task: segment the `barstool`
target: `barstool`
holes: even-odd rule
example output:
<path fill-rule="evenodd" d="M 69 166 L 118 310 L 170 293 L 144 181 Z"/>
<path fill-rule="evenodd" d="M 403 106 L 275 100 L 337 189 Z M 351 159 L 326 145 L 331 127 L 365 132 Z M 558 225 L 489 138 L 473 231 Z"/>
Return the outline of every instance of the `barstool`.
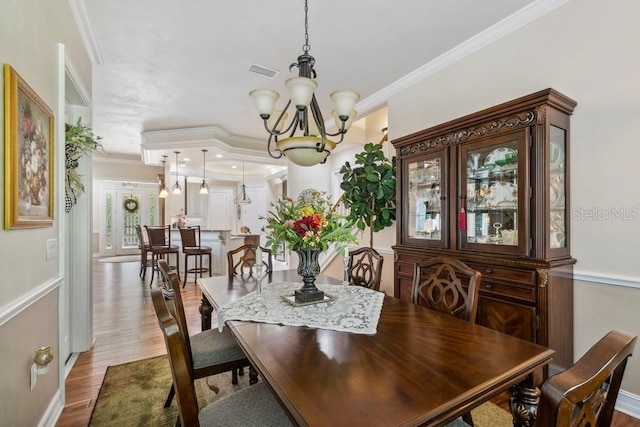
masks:
<path fill-rule="evenodd" d="M 154 277 L 156 272 L 161 273 L 157 264 L 158 259 L 166 259 L 168 263 L 170 254 L 175 254 L 176 262 L 175 268 L 179 276 L 179 247 L 176 245 L 171 245 L 171 226 L 145 226 L 148 237 L 150 247 L 150 251 L 152 255 L 151 262 L 153 269 L 150 283 L 150 287 L 152 286 Z"/>
<path fill-rule="evenodd" d="M 184 227 L 180 228 L 180 232 L 182 244 L 182 250 L 184 254 L 184 259 L 185 271 L 184 275 L 183 288 L 185 287 L 187 280 L 188 273 L 194 273 L 196 281 L 199 273 L 202 278 L 204 273 L 208 271 L 210 278 L 212 274 L 212 248 L 210 247 L 201 245 L 201 231 L 200 226 L 194 226 L 192 227 Z M 196 257 L 193 268 L 189 268 L 188 259 L 192 256 Z M 208 268 L 203 266 L 203 256 L 208 256 Z"/>
<path fill-rule="evenodd" d="M 140 224 L 137 224 L 135 228 L 136 228 L 137 235 L 139 241 L 138 246 L 141 252 L 141 265 L 139 275 L 145 281 L 147 267 L 152 266 L 151 262 L 148 258 L 148 252 L 150 251 L 150 247 L 149 243 L 145 241 L 143 234 L 142 227 Z"/>

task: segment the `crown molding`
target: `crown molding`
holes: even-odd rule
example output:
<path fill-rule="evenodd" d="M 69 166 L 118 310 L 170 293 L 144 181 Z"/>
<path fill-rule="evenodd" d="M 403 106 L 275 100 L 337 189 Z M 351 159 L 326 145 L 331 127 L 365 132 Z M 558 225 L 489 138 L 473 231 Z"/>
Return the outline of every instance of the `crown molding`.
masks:
<path fill-rule="evenodd" d="M 97 41 L 90 21 L 87 14 L 84 0 L 68 0 L 73 16 L 82 39 L 89 56 L 91 62 L 94 66 L 104 64 L 104 58 L 100 47 Z"/>
<path fill-rule="evenodd" d="M 241 136 L 230 133 L 217 126 L 205 126 L 201 127 L 173 129 L 141 132 L 141 152 L 144 164 L 152 163 L 151 152 L 159 150 L 173 150 L 177 147 L 189 148 L 216 147 L 227 153 L 242 156 L 250 156 L 269 160 L 270 163 L 285 162 L 281 159 L 274 159 L 269 156 L 265 148 L 266 142 L 262 139 Z"/>
<path fill-rule="evenodd" d="M 424 65 L 358 103 L 355 108 L 359 112 L 358 117 L 363 117 L 385 105 L 391 97 L 408 88 L 420 81 L 453 64 L 463 58 L 487 46 L 534 21 L 561 6 L 572 0 L 536 0 L 490 27 L 465 41 Z"/>

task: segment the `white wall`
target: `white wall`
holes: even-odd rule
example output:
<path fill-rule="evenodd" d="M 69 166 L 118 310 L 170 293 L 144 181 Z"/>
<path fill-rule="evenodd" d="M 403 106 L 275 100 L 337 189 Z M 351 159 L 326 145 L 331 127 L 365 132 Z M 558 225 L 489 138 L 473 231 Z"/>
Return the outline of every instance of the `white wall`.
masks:
<path fill-rule="evenodd" d="M 389 102 L 389 130 L 393 139 L 517 97 L 551 87 L 576 100 L 578 104 L 571 121 L 571 194 L 572 216 L 571 252 L 577 261 L 575 274 L 593 283 L 575 282 L 575 356 L 579 356 L 603 335 L 603 329 L 619 328 L 640 335 L 640 319 L 637 314 L 640 301 L 640 266 L 638 262 L 638 237 L 640 233 L 640 186 L 636 185 L 640 150 L 635 131 L 640 115 L 640 28 L 636 22 L 640 14 L 640 1 L 623 0 L 605 4 L 598 0 L 574 0 L 518 30 L 462 59 L 391 98 Z M 640 395 L 640 358 L 630 359 L 622 389 Z M 608 215 L 619 208 L 638 215 L 628 218 L 589 219 L 588 214 L 596 210 Z M 621 283 L 633 287 L 622 290 L 606 283 Z M 600 302 L 603 295 L 613 296 L 605 308 Z"/>

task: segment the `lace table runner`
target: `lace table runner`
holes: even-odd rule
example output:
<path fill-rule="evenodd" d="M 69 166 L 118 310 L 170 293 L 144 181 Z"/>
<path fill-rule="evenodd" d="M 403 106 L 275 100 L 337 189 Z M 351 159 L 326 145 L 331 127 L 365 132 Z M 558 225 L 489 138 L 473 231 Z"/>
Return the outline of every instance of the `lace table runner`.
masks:
<path fill-rule="evenodd" d="M 334 300 L 305 306 L 294 306 L 283 300 L 282 295 L 293 295 L 295 290 L 301 288 L 302 283 L 278 283 L 274 284 L 263 285 L 262 292 L 253 292 L 223 306 L 218 311 L 218 328 L 222 330 L 226 321 L 231 320 L 249 321 L 324 329 L 371 335 L 375 334 L 383 303 L 384 293 L 357 286 L 315 284 L 318 288 L 334 298 Z"/>

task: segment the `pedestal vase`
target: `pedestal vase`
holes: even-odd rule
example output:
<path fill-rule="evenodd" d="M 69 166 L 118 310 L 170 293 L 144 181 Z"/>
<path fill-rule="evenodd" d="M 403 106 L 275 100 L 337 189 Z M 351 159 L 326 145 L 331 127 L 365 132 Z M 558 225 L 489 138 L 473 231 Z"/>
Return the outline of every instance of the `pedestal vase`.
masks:
<path fill-rule="evenodd" d="M 297 302 L 307 302 L 316 301 L 324 299 L 324 292 L 321 291 L 316 287 L 315 282 L 316 277 L 320 272 L 320 268 L 318 259 L 321 252 L 321 248 L 296 248 L 292 249 L 298 254 L 300 261 L 296 272 L 303 278 L 303 286 L 299 289 L 295 291 L 295 298 Z"/>

